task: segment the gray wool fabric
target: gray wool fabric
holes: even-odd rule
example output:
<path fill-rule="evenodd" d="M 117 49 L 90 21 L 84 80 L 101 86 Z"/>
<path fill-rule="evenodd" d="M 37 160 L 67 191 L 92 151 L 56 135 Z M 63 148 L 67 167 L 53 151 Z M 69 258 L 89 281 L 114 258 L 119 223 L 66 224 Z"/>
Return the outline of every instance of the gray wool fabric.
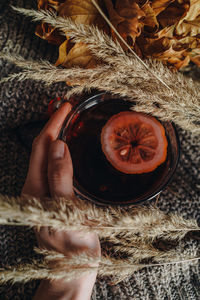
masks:
<path fill-rule="evenodd" d="M 66 84 L 56 84 L 47 89 L 40 83 L 27 80 L 23 82 L 16 81 L 0 84 L 0 193 L 14 196 L 19 195 L 25 179 L 27 171 L 32 141 L 45 123 L 45 115 L 49 101 L 57 96 L 63 97 L 67 89 Z M 149 268 L 144 269 L 136 273 L 132 277 L 114 285 L 109 284 L 109 279 L 97 280 L 92 296 L 92 300 L 120 300 L 124 299 L 149 300 L 200 300 L 200 269 L 197 261 L 192 263 Z M 200 224 L 200 191 L 200 138 L 194 137 L 189 133 L 178 128 L 181 146 L 181 154 L 179 166 L 173 180 L 167 189 L 162 192 L 158 205 L 165 213 L 176 212 L 186 218 L 195 218 Z M 42 40 L 34 35 L 35 25 L 30 19 L 18 15 L 10 9 L 10 4 L 21 7 L 30 8 L 37 8 L 37 1 L 31 0 L 0 0 L 0 51 L 18 54 L 26 58 L 38 59 L 42 58 L 54 62 L 58 54 L 58 48 Z M 36 240 L 32 230 L 24 227 L 0 226 L 0 268 L 9 265 L 14 265 L 19 261 L 30 262 L 33 255 L 33 248 L 36 244 Z M 39 281 L 35 281 L 25 284 L 5 285 L 0 287 L 0 300 L 31 300 Z M 183 250 L 194 255 L 199 255 L 198 234 L 189 236 L 182 244 Z M 18 70 L 14 65 L 4 60 L 0 60 L 0 78 Z"/>

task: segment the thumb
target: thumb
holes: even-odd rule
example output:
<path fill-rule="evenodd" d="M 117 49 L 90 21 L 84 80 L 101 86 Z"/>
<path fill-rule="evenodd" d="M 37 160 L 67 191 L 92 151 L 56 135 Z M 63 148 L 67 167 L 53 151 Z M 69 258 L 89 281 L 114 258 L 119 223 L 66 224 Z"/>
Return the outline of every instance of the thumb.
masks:
<path fill-rule="evenodd" d="M 49 188 L 51 196 L 56 196 L 60 197 L 65 196 L 72 196 L 73 194 L 73 169 L 71 157 L 68 147 L 64 142 L 60 140 L 55 140 L 57 141 L 52 142 L 50 147 L 48 159 L 48 180 Z"/>

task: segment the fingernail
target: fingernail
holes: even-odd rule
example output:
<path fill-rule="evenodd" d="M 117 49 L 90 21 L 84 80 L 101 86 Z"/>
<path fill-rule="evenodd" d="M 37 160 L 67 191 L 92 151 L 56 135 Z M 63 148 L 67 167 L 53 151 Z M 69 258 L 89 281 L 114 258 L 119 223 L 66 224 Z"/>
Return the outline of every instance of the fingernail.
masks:
<path fill-rule="evenodd" d="M 60 141 L 56 141 L 56 142 L 53 147 L 52 152 L 52 158 L 55 159 L 60 159 L 64 157 L 65 151 L 65 146 L 64 142 Z"/>

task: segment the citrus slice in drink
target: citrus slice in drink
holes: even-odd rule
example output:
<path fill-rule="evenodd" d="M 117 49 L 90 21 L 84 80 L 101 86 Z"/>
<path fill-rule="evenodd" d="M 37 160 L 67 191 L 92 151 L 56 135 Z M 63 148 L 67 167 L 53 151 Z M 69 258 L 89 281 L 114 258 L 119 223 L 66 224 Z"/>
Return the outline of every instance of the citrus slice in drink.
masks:
<path fill-rule="evenodd" d="M 111 117 L 102 129 L 101 136 L 101 141 L 102 149 L 108 161 L 118 170 L 127 174 L 139 174 L 151 172 L 153 171 L 166 160 L 167 154 L 167 146 L 168 144 L 163 125 L 155 118 L 146 114 L 132 111 L 123 111 Z"/>

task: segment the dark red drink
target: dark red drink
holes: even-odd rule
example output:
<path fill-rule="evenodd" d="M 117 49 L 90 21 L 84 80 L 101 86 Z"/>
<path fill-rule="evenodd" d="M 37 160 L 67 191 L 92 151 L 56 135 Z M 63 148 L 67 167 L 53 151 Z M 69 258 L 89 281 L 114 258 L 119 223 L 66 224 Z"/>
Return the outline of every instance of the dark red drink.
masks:
<path fill-rule="evenodd" d="M 133 103 L 119 99 L 109 99 L 104 96 L 98 95 L 85 105 L 83 103 L 81 108 L 75 110 L 68 119 L 62 131 L 61 136 L 64 141 L 68 144 L 72 158 L 74 170 L 74 187 L 79 196 L 99 203 L 110 204 L 134 204 L 151 198 L 157 194 L 169 180 L 177 164 L 178 150 L 177 142 L 175 151 L 171 149 L 171 137 L 176 140 L 176 135 L 173 126 L 167 122 L 171 136 L 169 137 L 167 131 L 166 134 L 168 141 L 167 156 L 164 162 L 151 172 L 140 174 L 126 174 L 116 169 L 108 160 L 102 150 L 101 139 L 101 135 L 102 129 L 111 117 L 123 111 L 131 111 Z M 172 169 L 172 162 L 174 167 Z"/>

